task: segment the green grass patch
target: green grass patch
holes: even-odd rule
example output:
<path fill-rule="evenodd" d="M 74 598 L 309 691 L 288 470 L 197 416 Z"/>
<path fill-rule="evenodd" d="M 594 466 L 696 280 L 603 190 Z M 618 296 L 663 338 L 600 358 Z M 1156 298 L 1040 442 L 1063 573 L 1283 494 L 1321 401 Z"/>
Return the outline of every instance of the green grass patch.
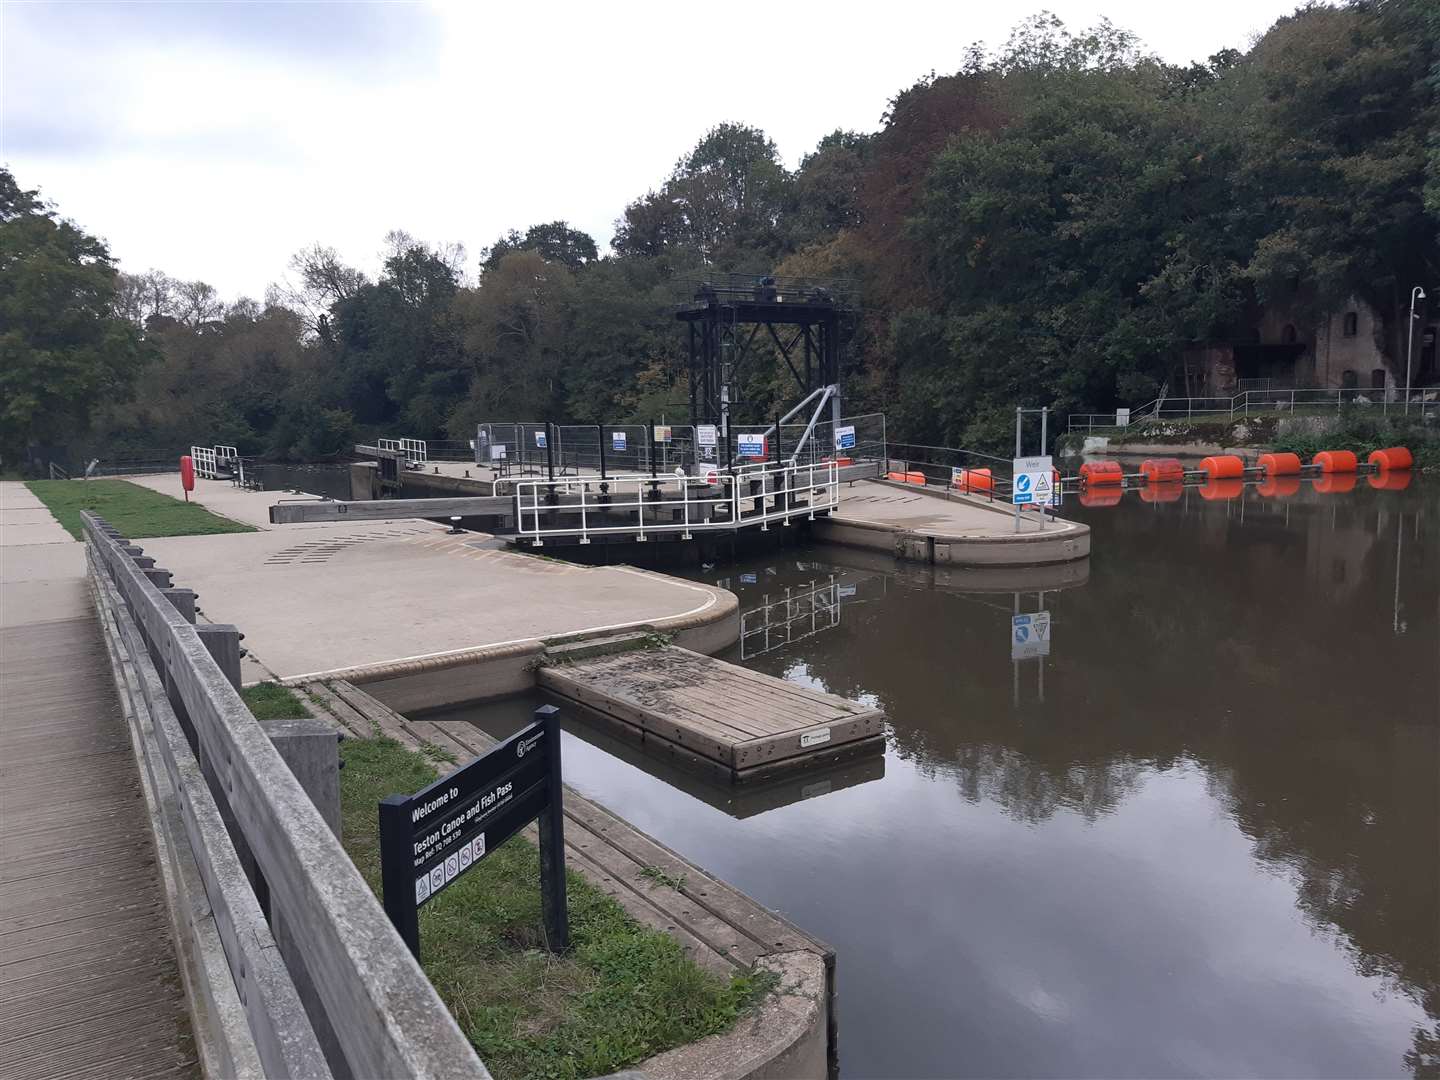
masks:
<path fill-rule="evenodd" d="M 565 1080 L 611 1073 L 659 1052 L 729 1028 L 740 1013 L 775 986 L 774 976 L 764 972 L 725 980 L 698 967 L 668 935 L 640 926 L 614 901 L 574 872 L 567 875 L 572 950 L 562 957 L 545 951 L 540 904 L 538 851 L 518 834 L 420 910 L 423 968 L 493 1074 L 501 1080 Z M 388 738 L 348 739 L 342 745 L 341 796 L 345 847 L 376 895 L 382 894 L 378 831 L 378 801 L 389 794 L 415 792 L 437 777 L 427 758 Z"/>
<path fill-rule="evenodd" d="M 84 539 L 80 511 L 91 510 L 101 516 L 128 538 L 137 538 L 248 532 L 257 531 L 252 527 L 212 513 L 198 503 L 182 501 L 123 480 L 100 479 L 91 481 L 55 480 L 30 481 L 26 485 L 47 507 L 63 527 L 77 539 Z"/>
<path fill-rule="evenodd" d="M 261 721 L 305 718 L 311 715 L 298 695 L 289 688 L 274 682 L 263 682 L 241 689 L 241 696 L 257 720 Z"/>

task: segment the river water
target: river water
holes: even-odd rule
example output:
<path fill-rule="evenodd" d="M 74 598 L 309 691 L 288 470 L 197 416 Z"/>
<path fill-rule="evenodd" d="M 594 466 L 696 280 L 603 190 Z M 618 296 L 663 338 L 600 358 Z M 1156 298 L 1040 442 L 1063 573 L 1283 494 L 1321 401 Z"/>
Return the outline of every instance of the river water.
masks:
<path fill-rule="evenodd" d="M 786 679 L 879 704 L 889 720 L 884 755 L 757 790 L 721 788 L 657 766 L 586 727 L 571 725 L 564 749 L 568 781 L 837 948 L 841 1074 L 850 1077 L 1049 1076 L 1437 1076 L 1440 1046 L 1440 482 L 1415 480 L 1406 491 L 1317 492 L 1307 481 L 1293 497 L 1205 501 L 1193 490 L 1169 503 L 1147 503 L 1130 493 L 1117 506 L 1064 509 L 1094 527 L 1093 559 L 1060 571 L 947 572 L 826 546 L 796 550 L 699 574 L 738 593 L 747 634 L 725 657 Z M 1014 614 L 1050 612 L 1049 654 L 1012 661 Z M 459 712 L 495 732 L 518 725 L 533 702 L 519 701 Z"/>

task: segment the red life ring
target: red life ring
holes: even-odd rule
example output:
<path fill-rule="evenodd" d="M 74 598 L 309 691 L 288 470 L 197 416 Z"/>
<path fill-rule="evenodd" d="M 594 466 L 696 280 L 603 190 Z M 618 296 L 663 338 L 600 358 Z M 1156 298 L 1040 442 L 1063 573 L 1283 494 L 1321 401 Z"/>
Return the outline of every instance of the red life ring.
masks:
<path fill-rule="evenodd" d="M 195 486 L 195 478 L 193 458 L 189 455 L 182 455 L 180 459 L 180 471 L 183 490 L 187 492 L 193 491 Z"/>

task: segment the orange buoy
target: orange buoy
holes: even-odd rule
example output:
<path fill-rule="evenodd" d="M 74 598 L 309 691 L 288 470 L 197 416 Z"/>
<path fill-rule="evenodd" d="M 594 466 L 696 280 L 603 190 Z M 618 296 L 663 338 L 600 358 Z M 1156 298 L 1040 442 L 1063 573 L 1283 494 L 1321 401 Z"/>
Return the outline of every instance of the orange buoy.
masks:
<path fill-rule="evenodd" d="M 1182 497 L 1184 489 L 1183 483 L 1179 481 L 1157 481 L 1145 485 L 1139 490 L 1140 498 L 1147 503 L 1168 503 L 1177 501 Z"/>
<path fill-rule="evenodd" d="M 1312 459 L 1311 464 L 1319 467 L 1323 473 L 1354 473 L 1358 466 L 1357 455 L 1352 451 L 1344 450 L 1318 452 Z"/>
<path fill-rule="evenodd" d="M 1283 452 L 1262 454 L 1258 459 L 1258 465 L 1265 473 L 1267 477 L 1290 475 L 1298 475 L 1302 467 L 1300 457 L 1293 453 Z"/>
<path fill-rule="evenodd" d="M 1119 486 L 1106 484 L 1096 489 L 1087 489 L 1081 492 L 1078 497 L 1079 503 L 1085 507 L 1109 507 L 1117 505 L 1124 497 L 1124 488 Z"/>
<path fill-rule="evenodd" d="M 1298 493 L 1301 485 L 1301 478 L 1296 475 L 1278 475 L 1271 473 L 1255 487 L 1257 495 L 1267 498 L 1283 498 L 1292 496 Z"/>
<path fill-rule="evenodd" d="M 1413 466 L 1413 456 L 1410 450 L 1404 446 L 1373 450 L 1368 457 L 1368 464 L 1378 467 L 1381 471 L 1390 469 L 1407 470 Z"/>
<path fill-rule="evenodd" d="M 914 484 L 923 486 L 926 482 L 924 474 L 920 472 L 888 472 L 886 478 L 892 482 Z"/>
<path fill-rule="evenodd" d="M 1245 488 L 1243 478 L 1237 477 L 1213 477 L 1200 486 L 1198 491 L 1201 498 L 1211 501 L 1226 501 L 1234 499 L 1240 496 Z"/>
<path fill-rule="evenodd" d="M 1245 467 L 1242 459 L 1234 455 L 1219 455 L 1203 458 L 1198 467 L 1205 472 L 1210 480 L 1238 478 L 1243 477 Z"/>
<path fill-rule="evenodd" d="M 992 491 L 995 484 L 991 468 L 979 468 L 977 469 L 962 469 L 955 473 L 952 482 L 953 486 L 962 492 L 983 491 Z"/>
<path fill-rule="evenodd" d="M 1118 485 L 1123 483 L 1123 471 L 1119 462 L 1105 461 L 1101 462 L 1084 463 L 1080 468 L 1079 475 L 1083 484 L 1087 487 L 1099 485 Z"/>
<path fill-rule="evenodd" d="M 1358 479 L 1354 472 L 1329 472 L 1315 478 L 1313 487 L 1316 492 L 1327 494 L 1345 494 L 1354 490 Z"/>
<path fill-rule="evenodd" d="M 1392 491 L 1399 491 L 1404 490 L 1410 485 L 1412 474 L 1409 469 L 1401 469 L 1387 470 L 1383 469 L 1367 477 L 1367 481 L 1370 487 L 1377 490 Z"/>
<path fill-rule="evenodd" d="M 1184 466 L 1176 459 L 1145 459 L 1140 466 L 1140 471 L 1146 483 L 1161 483 L 1184 480 Z"/>

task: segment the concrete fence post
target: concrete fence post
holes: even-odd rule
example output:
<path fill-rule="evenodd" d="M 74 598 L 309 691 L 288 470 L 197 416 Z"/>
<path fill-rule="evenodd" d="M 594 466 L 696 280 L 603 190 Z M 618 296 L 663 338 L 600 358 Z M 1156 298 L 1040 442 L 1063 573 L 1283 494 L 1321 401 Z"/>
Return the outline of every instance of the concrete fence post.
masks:
<path fill-rule="evenodd" d="M 162 594 L 181 615 L 185 620 L 193 625 L 196 620 L 196 594 L 192 589 L 177 587 L 165 587 L 160 589 Z"/>
<path fill-rule="evenodd" d="M 196 627 L 197 634 L 237 693 L 241 688 L 241 671 L 240 664 L 241 656 L 240 641 L 242 636 L 235 626 L 228 624 L 204 624 Z"/>

